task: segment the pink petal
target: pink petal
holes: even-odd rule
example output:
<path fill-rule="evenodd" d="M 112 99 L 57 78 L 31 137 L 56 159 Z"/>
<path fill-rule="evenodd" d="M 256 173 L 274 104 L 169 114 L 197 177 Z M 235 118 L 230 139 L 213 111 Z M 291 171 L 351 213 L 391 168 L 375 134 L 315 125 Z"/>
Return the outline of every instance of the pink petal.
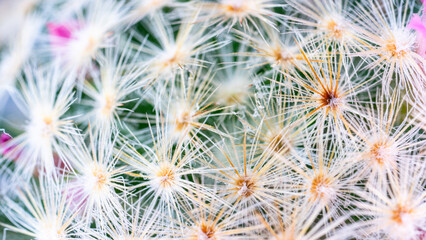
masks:
<path fill-rule="evenodd" d="M 424 38 L 426 38 L 426 28 L 419 15 L 415 14 L 413 14 L 413 16 L 408 25 L 407 26 L 407 27 L 415 30 L 421 33 Z"/>
<path fill-rule="evenodd" d="M 52 23 L 47 23 L 47 26 L 49 34 L 50 35 L 63 38 L 71 38 L 72 34 L 72 33 L 68 26 L 64 24 L 60 24 L 54 23 L 50 22 Z"/>
<path fill-rule="evenodd" d="M 53 153 L 53 159 L 56 173 L 60 174 L 61 175 L 65 174 L 68 170 L 69 172 L 69 166 L 61 159 L 57 153 Z M 40 176 L 40 172 L 39 169 L 36 168 L 33 174 L 35 177 L 39 177 Z M 44 169 L 40 171 L 45 175 L 48 173 Z"/>
<path fill-rule="evenodd" d="M 3 133 L 2 133 L 0 137 L 0 144 L 2 144 L 10 140 L 11 139 L 13 138 L 7 134 Z"/>
<path fill-rule="evenodd" d="M 419 231 L 419 240 L 426 240 L 426 230 L 418 229 Z"/>
<path fill-rule="evenodd" d="M 56 47 L 62 47 L 66 45 L 69 41 L 75 37 L 75 31 L 79 29 L 80 29 L 80 25 L 78 22 L 74 21 L 68 21 L 70 22 L 59 23 L 51 22 L 47 23 L 47 27 L 50 39 L 51 44 Z"/>
<path fill-rule="evenodd" d="M 69 182 L 68 189 L 64 192 L 66 195 L 67 202 L 69 205 L 69 207 L 72 212 L 81 211 L 83 210 L 87 203 L 88 197 L 88 196 L 85 192 L 82 185 L 76 180 L 72 180 L 74 181 Z"/>
<path fill-rule="evenodd" d="M 409 28 L 413 29 L 417 31 L 417 35 L 416 39 L 417 43 L 417 53 L 424 58 L 426 58 L 426 28 L 425 23 L 419 15 L 415 14 L 413 14 L 413 16 L 407 26 L 407 28 Z M 424 13 L 423 16 L 426 16 Z"/>
<path fill-rule="evenodd" d="M 11 136 L 5 133 L 2 133 L 0 137 L 0 151 L 1 155 L 5 155 L 9 153 L 14 147 L 12 146 L 8 146 L 7 142 L 11 140 L 12 138 Z"/>

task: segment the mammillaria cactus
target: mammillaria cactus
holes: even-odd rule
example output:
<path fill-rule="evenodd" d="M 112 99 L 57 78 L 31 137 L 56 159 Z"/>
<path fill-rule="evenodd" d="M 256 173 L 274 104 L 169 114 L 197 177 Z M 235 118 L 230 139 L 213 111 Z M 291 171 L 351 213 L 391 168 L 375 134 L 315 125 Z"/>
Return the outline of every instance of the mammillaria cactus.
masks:
<path fill-rule="evenodd" d="M 4 0 L 0 5 L 0 37 L 0 235 L 5 239 L 65 240 L 69 239 L 108 240 L 186 239 L 193 240 L 273 239 L 278 240 L 361 239 L 426 240 L 426 73 L 425 44 L 426 24 L 423 1 L 413 0 L 177 0 L 19 0 Z"/>

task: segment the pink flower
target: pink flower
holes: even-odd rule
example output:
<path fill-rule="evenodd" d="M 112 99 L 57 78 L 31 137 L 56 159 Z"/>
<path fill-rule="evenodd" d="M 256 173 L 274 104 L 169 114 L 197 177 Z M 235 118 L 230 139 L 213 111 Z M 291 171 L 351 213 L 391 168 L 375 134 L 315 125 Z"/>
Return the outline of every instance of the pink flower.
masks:
<path fill-rule="evenodd" d="M 423 9 L 423 13 L 421 18 L 418 14 L 414 14 L 407 27 L 413 29 L 417 31 L 417 53 L 424 58 L 426 58 L 426 18 L 425 9 Z M 425 4 L 426 0 L 422 0 L 422 3 Z"/>
<path fill-rule="evenodd" d="M 68 166 L 58 155 L 59 154 L 53 153 L 53 158 L 55 169 L 56 169 L 56 173 L 62 175 L 66 172 L 69 171 L 69 167 Z M 40 170 L 36 168 L 34 171 L 33 175 L 36 177 L 39 177 L 40 175 Z M 44 174 L 47 174 L 45 170 L 47 169 L 43 169 L 41 172 Z"/>
<path fill-rule="evenodd" d="M 0 136 L 0 155 L 4 156 L 8 155 L 7 157 L 13 158 L 13 161 L 17 161 L 20 155 L 20 151 L 16 151 L 19 153 L 15 153 L 11 152 L 16 149 L 16 145 L 15 145 L 11 143 L 12 137 L 6 133 L 2 133 Z M 59 174 L 64 174 L 65 171 L 69 169 L 67 164 L 55 153 L 54 152 L 53 158 L 55 167 L 56 167 Z M 39 176 L 39 172 L 36 168 L 33 173 L 35 177 Z"/>
<path fill-rule="evenodd" d="M 419 240 L 426 240 L 426 230 L 420 229 L 419 227 L 418 232 L 419 230 L 419 236 L 418 234 Z"/>
<path fill-rule="evenodd" d="M 62 60 L 65 65 L 70 61 L 69 54 L 72 49 L 70 49 L 70 44 L 74 41 L 78 40 L 78 32 L 81 31 L 84 26 L 83 22 L 74 20 L 70 20 L 70 21 L 58 23 L 54 22 L 47 23 L 47 27 L 48 31 L 51 48 L 54 55 Z M 98 71 L 96 64 L 90 64 L 90 70 L 96 72 Z M 82 71 L 81 74 L 84 75 L 90 71 Z"/>
<path fill-rule="evenodd" d="M 11 146 L 6 142 L 9 142 L 12 138 L 11 136 L 5 133 L 2 133 L 0 137 L 0 154 L 2 155 L 6 155 L 12 151 L 14 147 L 13 145 Z"/>
<path fill-rule="evenodd" d="M 6 133 L 2 133 L 0 137 L 0 155 L 6 156 L 7 158 L 12 159 L 14 160 L 12 161 L 17 161 L 19 158 L 21 154 L 21 150 L 17 150 L 17 145 L 14 143 L 12 143 L 12 139 L 13 139 L 10 135 Z"/>
<path fill-rule="evenodd" d="M 75 38 L 75 32 L 80 29 L 80 25 L 78 22 L 74 21 L 69 21 L 71 22 L 57 23 L 51 22 L 47 23 L 47 28 L 49 33 L 50 41 L 53 47 L 60 48 L 66 46 L 70 41 L 71 40 Z"/>
<path fill-rule="evenodd" d="M 64 192 L 66 196 L 67 201 L 69 205 L 69 209 L 73 212 L 80 211 L 79 215 L 83 214 L 84 209 L 87 203 L 88 197 L 88 196 L 85 192 L 83 186 L 77 181 L 79 180 L 74 180 L 68 183 L 68 187 Z"/>

